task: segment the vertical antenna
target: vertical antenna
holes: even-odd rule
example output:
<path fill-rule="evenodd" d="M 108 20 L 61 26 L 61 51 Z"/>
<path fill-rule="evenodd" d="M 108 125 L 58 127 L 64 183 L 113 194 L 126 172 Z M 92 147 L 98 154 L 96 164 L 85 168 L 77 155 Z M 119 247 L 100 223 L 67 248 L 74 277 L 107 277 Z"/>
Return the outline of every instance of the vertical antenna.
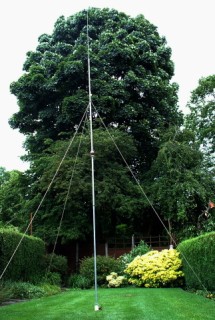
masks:
<path fill-rule="evenodd" d="M 93 220 L 93 235 L 94 255 L 94 276 L 95 296 L 95 301 L 94 310 L 96 311 L 100 310 L 98 303 L 98 294 L 97 275 L 97 271 L 96 250 L 96 228 L 95 207 L 95 195 L 94 174 L 94 151 L 93 138 L 92 117 L 92 101 L 91 86 L 91 82 L 90 61 L 90 56 L 89 35 L 89 26 L 88 9 L 87 12 L 87 41 L 88 61 L 88 77 L 89 97 L 89 111 L 90 129 L 90 133 L 91 149 L 90 154 L 91 158 L 91 162 L 92 182 L 92 200 Z"/>

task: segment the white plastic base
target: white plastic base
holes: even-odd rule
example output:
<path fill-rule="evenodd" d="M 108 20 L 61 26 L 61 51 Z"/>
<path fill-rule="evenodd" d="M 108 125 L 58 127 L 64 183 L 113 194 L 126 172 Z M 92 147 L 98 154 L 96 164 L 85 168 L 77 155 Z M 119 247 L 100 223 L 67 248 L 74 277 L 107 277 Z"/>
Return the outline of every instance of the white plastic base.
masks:
<path fill-rule="evenodd" d="M 99 311 L 100 309 L 98 305 L 95 305 L 94 309 L 95 311 Z"/>

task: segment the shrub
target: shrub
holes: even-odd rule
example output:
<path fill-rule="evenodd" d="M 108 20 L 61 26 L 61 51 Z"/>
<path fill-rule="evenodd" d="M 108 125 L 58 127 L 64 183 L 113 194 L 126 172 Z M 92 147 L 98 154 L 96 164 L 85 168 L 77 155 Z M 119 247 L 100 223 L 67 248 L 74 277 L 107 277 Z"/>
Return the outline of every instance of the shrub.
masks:
<path fill-rule="evenodd" d="M 179 284 L 183 278 L 183 272 L 180 270 L 182 265 L 182 261 L 179 257 L 179 252 L 173 249 L 167 250 L 167 249 L 160 252 L 156 250 L 151 251 L 141 256 L 137 256 L 128 266 L 125 271 L 129 276 L 128 282 L 135 285 L 155 288 L 160 287 L 174 286 Z"/>
<path fill-rule="evenodd" d="M 120 256 L 118 259 L 121 265 L 121 270 L 124 271 L 124 270 L 130 262 L 132 262 L 135 257 L 139 255 L 143 255 L 151 250 L 149 246 L 142 240 L 141 240 L 139 244 L 132 249 L 129 253 L 126 253 Z"/>
<path fill-rule="evenodd" d="M 110 274 L 110 273 L 114 271 L 118 272 L 120 268 L 120 266 L 119 261 L 113 258 L 104 256 L 97 256 L 97 281 L 98 285 L 106 285 L 106 276 Z M 90 281 L 90 285 L 93 286 L 94 284 L 94 258 L 92 257 L 87 257 L 83 259 L 82 260 L 80 264 L 80 274 L 85 277 Z"/>
<path fill-rule="evenodd" d="M 45 261 L 47 272 L 48 274 L 50 273 L 54 273 L 54 274 L 58 273 L 60 277 L 60 283 L 65 283 L 67 274 L 68 268 L 67 258 L 65 256 L 54 254 L 56 253 L 51 253 L 53 254 L 47 254 L 45 257 Z M 49 283 L 54 284 L 59 284 L 58 282 L 48 281 Z M 49 279 L 49 275 L 48 275 L 48 279 Z"/>
<path fill-rule="evenodd" d="M 41 288 L 44 290 L 44 294 L 45 296 L 49 296 L 54 295 L 61 292 L 61 288 L 59 286 L 45 283 L 43 284 L 41 284 L 40 287 Z"/>
<path fill-rule="evenodd" d="M 54 254 L 56 253 L 50 253 L 52 254 L 47 254 L 45 257 L 46 265 L 49 270 L 49 271 L 54 272 L 60 273 L 61 275 L 65 275 L 67 272 L 68 266 L 67 262 L 67 258 L 65 256 Z"/>
<path fill-rule="evenodd" d="M 120 287 L 126 284 L 127 282 L 127 278 L 126 280 L 125 276 L 120 276 L 115 272 L 111 272 L 111 274 L 106 277 L 106 279 L 108 283 L 108 287 L 110 287 L 115 288 Z"/>
<path fill-rule="evenodd" d="M 44 296 L 45 295 L 45 291 L 43 288 L 39 287 L 27 282 L 15 282 L 11 284 L 12 297 L 15 299 L 26 299 L 39 298 Z"/>
<path fill-rule="evenodd" d="M 0 304 L 11 299 L 27 299 L 40 298 L 40 297 L 53 295 L 58 293 L 61 292 L 61 288 L 58 286 L 45 283 L 38 285 L 37 286 L 27 282 L 16 282 L 6 281 L 2 283 L 0 283 Z"/>
<path fill-rule="evenodd" d="M 79 274 L 72 274 L 69 278 L 68 282 L 68 286 L 71 288 L 75 289 L 79 288 L 80 289 L 88 289 L 92 287 L 92 283 L 91 280 L 84 276 Z"/>
<path fill-rule="evenodd" d="M 210 291 L 215 291 L 215 274 L 214 270 L 215 262 L 215 232 L 211 232 L 200 236 L 186 240 L 180 243 L 177 248 L 181 254 L 182 259 L 183 263 L 183 270 L 185 274 L 185 281 L 187 288 L 199 289 L 200 290 L 204 288 Z"/>
<path fill-rule="evenodd" d="M 60 286 L 61 284 L 61 275 L 59 273 L 55 272 L 47 272 L 45 276 L 42 280 L 42 283 L 46 283 L 51 285 Z"/>

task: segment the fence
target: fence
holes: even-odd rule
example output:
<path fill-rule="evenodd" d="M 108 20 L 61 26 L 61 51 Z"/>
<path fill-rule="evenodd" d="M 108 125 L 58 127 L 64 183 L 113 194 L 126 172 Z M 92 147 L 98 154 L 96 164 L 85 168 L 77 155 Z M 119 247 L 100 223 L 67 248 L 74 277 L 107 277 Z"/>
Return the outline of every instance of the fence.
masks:
<path fill-rule="evenodd" d="M 152 248 L 152 249 L 157 250 L 161 250 L 167 248 L 169 248 L 169 241 L 168 237 L 160 235 L 156 236 L 147 236 L 149 237 L 138 235 L 134 235 L 131 237 L 119 237 L 109 238 L 105 245 L 105 255 L 108 256 L 113 256 L 117 258 L 119 256 L 124 253 L 126 253 L 130 251 L 134 246 L 139 244 L 141 240 L 142 240 Z"/>

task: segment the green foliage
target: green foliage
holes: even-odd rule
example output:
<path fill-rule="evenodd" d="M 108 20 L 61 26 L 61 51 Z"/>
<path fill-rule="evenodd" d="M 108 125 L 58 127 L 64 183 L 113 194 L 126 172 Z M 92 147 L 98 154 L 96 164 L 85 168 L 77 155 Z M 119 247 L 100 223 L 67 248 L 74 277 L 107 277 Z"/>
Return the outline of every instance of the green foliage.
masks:
<path fill-rule="evenodd" d="M 198 219 L 197 223 L 193 224 L 191 222 L 187 224 L 182 228 L 178 229 L 177 235 L 178 241 L 178 243 L 188 239 L 203 235 L 206 233 L 213 232 L 215 229 L 215 207 L 211 209 L 203 210 L 200 215 L 199 213 L 198 215 Z"/>
<path fill-rule="evenodd" d="M 62 283 L 61 275 L 57 272 L 49 272 L 51 271 L 47 272 L 46 273 L 43 279 L 42 278 L 42 282 L 44 282 L 48 284 L 56 286 L 60 286 Z"/>
<path fill-rule="evenodd" d="M 41 239 L 24 235 L 10 228 L 6 229 L 0 228 L 0 275 L 3 271 L 13 254 L 13 257 L 4 275 L 4 279 L 29 281 L 33 281 L 44 274 L 44 263 L 45 247 L 44 243 Z M 18 245 L 18 248 L 15 254 L 14 253 Z"/>
<path fill-rule="evenodd" d="M 12 291 L 10 287 L 8 287 L 5 283 L 1 282 L 0 283 L 0 305 L 4 302 L 10 299 L 11 299 L 12 295 Z"/>
<path fill-rule="evenodd" d="M 171 58 L 171 49 L 167 46 L 166 39 L 160 36 L 156 27 L 140 14 L 136 19 L 112 9 L 99 9 L 91 8 L 88 10 L 93 104 L 97 108 L 93 112 L 93 130 L 103 127 L 97 113 L 113 134 L 118 146 L 126 160 L 140 176 L 150 167 L 157 154 L 161 131 L 172 125 L 179 125 L 183 119 L 177 105 L 177 84 L 170 82 L 175 70 Z M 26 160 L 31 164 L 28 176 L 30 180 L 28 196 L 31 200 L 26 204 L 25 212 L 34 212 L 52 178 L 62 158 L 68 138 L 73 135 L 88 105 L 87 44 L 87 12 L 84 10 L 68 18 L 59 17 L 54 26 L 52 34 L 39 36 L 37 50 L 28 52 L 23 68 L 24 72 L 19 79 L 11 84 L 11 93 L 16 96 L 20 110 L 10 118 L 10 125 L 25 135 Z M 104 238 L 114 234 L 116 225 L 127 224 L 132 229 L 145 219 L 142 214 L 144 205 L 143 197 L 131 178 L 125 165 L 117 152 L 113 152 L 108 134 L 103 132 L 99 139 L 100 130 L 95 135 L 95 157 L 97 193 L 98 229 Z M 71 196 L 66 211 L 64 223 L 60 231 L 59 242 L 77 239 L 84 239 L 92 232 L 90 210 L 90 194 L 89 141 L 88 146 L 77 161 L 78 173 L 71 188 Z M 38 213 L 34 228 L 37 236 L 45 235 L 48 242 L 53 244 L 57 232 L 59 217 L 68 188 L 74 162 L 76 148 L 72 156 L 59 171 L 57 179 L 43 204 L 43 211 Z"/>
<path fill-rule="evenodd" d="M 11 284 L 11 287 L 13 299 L 26 299 L 39 298 L 45 295 L 45 290 L 38 286 L 36 286 L 28 282 L 15 282 Z"/>
<path fill-rule="evenodd" d="M 10 173 L 7 171 L 6 170 L 4 167 L 0 167 L 0 186 L 2 187 L 3 184 L 10 179 Z"/>
<path fill-rule="evenodd" d="M 149 251 L 150 251 L 150 247 L 142 240 L 141 240 L 138 245 L 134 246 L 134 247 L 130 252 L 131 257 L 134 258 L 138 255 L 143 255 Z"/>
<path fill-rule="evenodd" d="M 70 288 L 77 289 L 88 289 L 92 287 L 92 279 L 87 278 L 87 277 L 80 274 L 73 274 L 69 277 L 68 281 L 68 285 Z"/>
<path fill-rule="evenodd" d="M 91 71 L 94 102 L 101 116 L 107 125 L 117 124 L 126 130 L 130 130 L 139 144 L 139 151 L 145 164 L 152 159 L 153 153 L 148 146 L 156 151 L 156 137 L 159 129 L 170 123 L 174 124 L 180 122 L 181 118 L 177 110 L 177 85 L 169 82 L 174 73 L 174 68 L 171 58 L 171 49 L 167 47 L 165 38 L 159 36 L 156 27 L 141 15 L 135 18 L 130 17 L 113 9 L 98 9 L 92 8 L 88 10 L 89 20 L 89 32 L 91 52 Z M 31 161 L 36 151 L 41 151 L 44 147 L 44 139 L 50 138 L 56 140 L 60 132 L 73 132 L 81 117 L 88 103 L 87 71 L 87 12 L 84 10 L 68 18 L 60 17 L 55 23 L 53 33 L 49 35 L 41 35 L 38 40 L 38 45 L 35 52 L 28 52 L 24 67 L 25 73 L 15 82 L 11 83 L 11 91 L 17 98 L 21 109 L 14 114 L 10 121 L 11 126 L 18 129 L 27 136 L 25 147 L 30 151 L 28 157 Z"/>
<path fill-rule="evenodd" d="M 141 256 L 137 256 L 127 267 L 125 270 L 129 277 L 128 282 L 137 286 L 143 286 L 148 288 L 169 287 L 177 286 L 181 283 L 182 284 L 183 273 L 181 270 L 182 262 L 179 256 L 179 252 L 174 249 L 169 250 L 163 250 L 160 252 L 156 250 L 153 250 Z"/>
<path fill-rule="evenodd" d="M 12 299 L 28 299 L 39 298 L 45 296 L 50 296 L 61 292 L 61 288 L 59 286 L 44 282 L 37 285 L 27 282 L 16 281 L 14 282 L 9 281 L 5 281 L 0 283 L 0 304 L 4 302 L 6 302 Z"/>
<path fill-rule="evenodd" d="M 108 287 L 111 288 L 116 288 L 124 286 L 127 282 L 127 280 L 125 276 L 121 276 L 119 275 L 115 272 L 111 272 L 110 275 L 106 276 L 106 279 L 108 283 Z"/>
<path fill-rule="evenodd" d="M 206 234 L 190 239 L 184 241 L 179 244 L 177 248 L 181 253 L 181 255 L 183 262 L 183 270 L 184 270 L 186 286 L 189 288 L 199 289 L 201 290 L 205 288 L 208 290 L 215 291 L 215 275 L 214 271 L 215 259 L 215 232 L 211 232 Z"/>
<path fill-rule="evenodd" d="M 52 253 L 50 254 L 46 254 L 45 258 L 46 272 L 45 277 L 45 281 L 51 284 L 56 285 L 65 285 L 65 284 L 67 280 L 68 264 L 67 259 L 65 256 L 54 254 L 56 253 Z"/>
<path fill-rule="evenodd" d="M 191 98 L 188 107 L 190 108 L 190 112 L 186 118 L 186 126 L 192 130 L 196 134 L 196 138 L 199 144 L 202 144 L 205 148 L 205 152 L 211 154 L 214 160 L 215 142 L 215 120 L 214 116 L 215 100 L 214 94 L 215 84 L 215 75 L 210 75 L 210 76 L 199 79 L 198 87 L 194 90 L 192 92 Z"/>
<path fill-rule="evenodd" d="M 42 283 L 38 286 L 43 290 L 44 290 L 45 294 L 45 296 L 51 296 L 57 294 L 61 292 L 61 288 L 60 286 L 48 283 Z"/>
<path fill-rule="evenodd" d="M 138 245 L 137 245 L 128 253 L 126 253 L 120 256 L 118 259 L 120 263 L 121 267 L 121 272 L 125 271 L 124 270 L 130 262 L 132 262 L 135 257 L 139 255 L 143 255 L 148 252 L 150 251 L 150 247 L 142 240 L 141 240 Z"/>
<path fill-rule="evenodd" d="M 67 259 L 65 256 L 54 254 L 56 253 L 52 253 L 50 254 L 46 254 L 45 258 L 46 268 L 51 272 L 55 272 L 59 273 L 62 277 L 66 275 L 68 268 L 68 264 Z"/>
<path fill-rule="evenodd" d="M 133 223 L 128 221 L 139 219 L 144 205 L 144 201 L 141 193 L 137 185 L 130 175 L 128 170 L 124 165 L 121 157 L 112 140 L 113 139 L 129 163 L 134 163 L 137 152 L 132 137 L 116 129 L 110 129 L 109 132 L 112 137 L 104 130 L 100 128 L 94 130 L 95 166 L 96 208 L 98 216 L 97 223 L 97 232 L 105 237 L 115 234 L 116 226 L 124 221 L 133 229 Z M 46 240 L 54 243 L 60 218 L 69 186 L 70 190 L 68 199 L 65 210 L 63 223 L 59 232 L 59 241 L 64 242 L 71 240 L 85 238 L 92 232 L 91 213 L 91 168 L 89 158 L 89 153 L 90 137 L 86 134 L 76 136 L 76 138 L 66 157 L 44 202 L 42 212 L 37 215 L 37 225 L 34 229 L 40 237 L 46 234 Z M 51 180 L 68 146 L 69 141 L 59 141 L 46 148 L 46 152 L 35 163 L 34 169 L 37 174 L 42 176 L 33 192 L 44 193 L 48 184 Z M 31 211 L 34 209 L 36 197 L 28 203 L 32 206 Z"/>
<path fill-rule="evenodd" d="M 20 227 L 26 226 L 26 217 L 24 208 L 25 208 L 27 197 L 27 192 L 28 186 L 27 176 L 23 173 L 15 170 L 8 172 L 2 168 L 0 168 L 0 184 L 1 188 L 0 189 L 0 220 L 3 224 L 12 225 Z M 29 212 L 27 216 L 27 221 L 29 221 Z"/>
<path fill-rule="evenodd" d="M 120 268 L 119 263 L 117 260 L 111 257 L 100 256 L 98 255 L 96 259 L 97 263 L 97 281 L 98 285 L 106 285 L 106 276 L 110 274 L 110 273 L 114 271 L 118 272 L 119 268 Z M 90 281 L 90 285 L 93 286 L 94 284 L 94 257 L 87 257 L 83 259 L 82 258 L 80 265 L 80 275 L 81 275 L 85 277 Z"/>
<path fill-rule="evenodd" d="M 205 168 L 203 161 L 203 153 L 200 151 L 199 146 L 195 141 L 195 137 L 193 133 L 186 129 L 172 128 L 163 135 L 163 140 L 160 146 L 158 155 L 146 177 L 148 188 L 147 192 L 155 208 L 162 218 L 169 223 L 169 231 L 178 232 L 178 229 L 186 228 L 188 226 L 195 226 L 197 231 L 198 219 L 214 192 L 214 183 L 213 176 Z"/>
<path fill-rule="evenodd" d="M 50 296 L 61 292 L 61 288 L 59 286 L 44 282 L 37 285 L 27 282 L 16 281 L 14 282 L 9 281 L 5 281 L 0 283 L 0 304 L 9 300 L 14 299 L 28 299 L 39 298 L 45 296 Z"/>

